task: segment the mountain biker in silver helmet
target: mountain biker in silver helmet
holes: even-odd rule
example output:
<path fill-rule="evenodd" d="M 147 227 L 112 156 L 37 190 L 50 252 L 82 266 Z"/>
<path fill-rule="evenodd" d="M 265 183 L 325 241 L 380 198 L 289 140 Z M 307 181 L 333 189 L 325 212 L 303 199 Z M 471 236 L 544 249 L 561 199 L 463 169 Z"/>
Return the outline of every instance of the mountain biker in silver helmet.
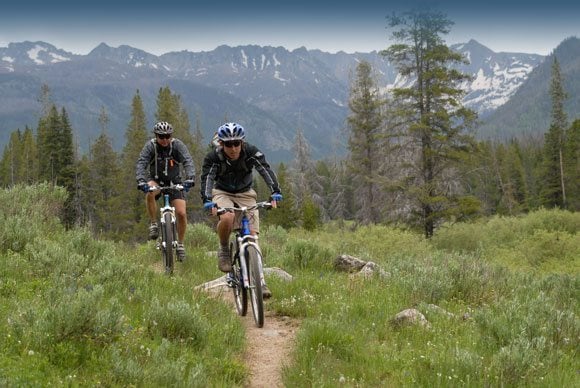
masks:
<path fill-rule="evenodd" d="M 217 147 L 206 154 L 203 164 L 201 178 L 201 196 L 204 203 L 204 208 L 216 216 L 218 207 L 251 206 L 256 204 L 257 193 L 252 189 L 253 179 L 251 170 L 256 169 L 270 189 L 273 208 L 277 202 L 282 200 L 281 190 L 276 175 L 272 170 L 263 153 L 255 146 L 245 142 L 245 130 L 240 124 L 229 122 L 220 126 L 217 131 Z M 240 214 L 226 213 L 219 216 L 219 221 L 217 225 L 217 232 L 220 242 L 220 247 L 218 253 L 218 268 L 223 272 L 231 272 L 231 259 L 229 247 L 229 239 L 235 224 L 239 224 Z M 255 210 L 250 213 L 250 227 L 252 235 L 259 234 L 259 212 Z M 270 291 L 266 285 L 263 289 L 263 295 L 267 298 L 271 296 Z"/>
<path fill-rule="evenodd" d="M 150 192 L 148 187 L 157 186 L 169 186 L 173 184 L 182 184 L 186 192 L 194 186 L 195 172 L 193 160 L 186 146 L 181 140 L 172 137 L 173 131 L 172 125 L 167 122 L 162 121 L 155 124 L 153 131 L 155 137 L 145 144 L 136 163 L 136 177 L 138 188 L 146 193 L 146 208 L 150 220 L 149 233 L 149 239 L 156 240 L 159 235 L 159 226 L 156 221 L 157 213 L 157 200 L 160 196 L 160 190 Z M 178 243 L 176 251 L 178 260 L 182 262 L 185 258 L 185 249 L 183 243 L 187 224 L 185 195 L 183 191 L 171 190 L 169 194 L 171 206 L 175 207 L 177 225 Z M 186 179 L 181 181 L 183 173 Z"/>

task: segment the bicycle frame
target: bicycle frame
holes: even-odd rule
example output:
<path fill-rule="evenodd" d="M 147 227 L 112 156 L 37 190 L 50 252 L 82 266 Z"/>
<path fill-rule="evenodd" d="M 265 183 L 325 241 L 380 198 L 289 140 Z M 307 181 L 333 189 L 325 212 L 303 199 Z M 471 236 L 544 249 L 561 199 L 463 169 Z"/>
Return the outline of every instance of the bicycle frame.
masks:
<path fill-rule="evenodd" d="M 240 256 L 240 263 L 242 274 L 243 287 L 247 289 L 250 288 L 247 264 L 246 255 L 246 250 L 248 246 L 254 246 L 259 253 L 261 258 L 262 256 L 260 248 L 257 242 L 258 236 L 251 235 L 251 232 L 249 226 L 249 219 L 247 215 L 247 208 L 242 208 L 242 213 L 241 228 L 239 234 L 236 239 L 237 241 L 238 253 Z M 261 259 L 258 263 L 260 275 L 260 282 L 263 287 L 265 283 Z"/>
<path fill-rule="evenodd" d="M 233 289 L 236 306 L 239 315 L 245 316 L 247 309 L 247 293 L 249 292 L 251 299 L 255 322 L 258 327 L 262 327 L 264 323 L 264 314 L 262 288 L 265 284 L 262 259 L 262 254 L 258 242 L 258 236 L 251 234 L 248 212 L 260 208 L 272 208 L 271 202 L 261 202 L 249 207 L 231 207 L 218 209 L 218 214 L 222 214 L 227 211 L 236 212 L 242 212 L 240 227 L 236 229 L 236 239 L 232 259 L 233 257 L 232 271 L 226 275 L 226 280 L 229 286 Z"/>
<path fill-rule="evenodd" d="M 171 185 L 166 187 L 153 186 L 155 187 L 150 187 L 150 191 L 160 190 L 163 196 L 163 205 L 160 209 L 160 229 L 159 238 L 156 244 L 156 248 L 161 251 L 166 274 L 173 274 L 174 260 L 176 255 L 177 241 L 177 231 L 175 209 L 171 204 L 169 190 L 176 190 L 180 191 L 185 188 L 181 185 Z M 170 225 L 166 225 L 169 221 Z"/>

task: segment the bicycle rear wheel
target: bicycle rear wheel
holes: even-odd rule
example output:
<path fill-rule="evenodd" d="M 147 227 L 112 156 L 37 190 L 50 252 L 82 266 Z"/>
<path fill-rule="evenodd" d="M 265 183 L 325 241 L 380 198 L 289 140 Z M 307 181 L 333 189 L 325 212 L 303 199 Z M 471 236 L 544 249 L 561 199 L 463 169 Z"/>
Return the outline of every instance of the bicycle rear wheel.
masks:
<path fill-rule="evenodd" d="M 173 228 L 172 217 L 171 213 L 168 212 L 164 214 L 163 219 L 164 221 L 162 225 L 162 240 L 161 249 L 165 271 L 165 273 L 169 275 L 173 274 L 174 266 L 174 245 L 175 237 L 173 232 Z"/>
<path fill-rule="evenodd" d="M 247 290 L 243 286 L 243 279 L 241 271 L 240 260 L 239 255 L 236 251 L 236 246 L 234 243 L 230 243 L 230 250 L 232 257 L 232 270 L 234 282 L 233 285 L 234 285 L 232 289 L 237 312 L 241 316 L 245 316 L 247 313 Z"/>
<path fill-rule="evenodd" d="M 261 265 L 262 260 L 260 252 L 253 246 L 248 246 L 246 250 L 247 258 L 249 269 L 249 274 L 250 296 L 254 319 L 257 327 L 261 328 L 264 324 L 264 316 L 263 299 L 261 277 L 262 270 Z"/>

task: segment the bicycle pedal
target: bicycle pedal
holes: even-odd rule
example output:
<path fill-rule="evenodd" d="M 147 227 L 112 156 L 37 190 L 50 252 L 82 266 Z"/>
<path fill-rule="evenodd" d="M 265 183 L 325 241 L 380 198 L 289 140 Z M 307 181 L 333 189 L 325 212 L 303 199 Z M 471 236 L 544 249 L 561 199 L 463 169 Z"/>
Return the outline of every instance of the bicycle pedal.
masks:
<path fill-rule="evenodd" d="M 225 275 L 226 277 L 225 279 L 228 286 L 230 287 L 234 287 L 235 285 L 235 279 L 232 273 L 230 272 Z"/>

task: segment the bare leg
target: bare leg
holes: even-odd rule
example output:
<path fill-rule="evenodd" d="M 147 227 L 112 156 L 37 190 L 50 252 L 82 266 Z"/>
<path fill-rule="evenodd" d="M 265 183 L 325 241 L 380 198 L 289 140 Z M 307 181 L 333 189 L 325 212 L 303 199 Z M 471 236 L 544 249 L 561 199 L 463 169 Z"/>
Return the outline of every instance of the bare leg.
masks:
<path fill-rule="evenodd" d="M 177 227 L 178 241 L 183 243 L 187 225 L 186 206 L 186 201 L 182 199 L 176 199 L 172 201 L 172 205 L 175 209 L 176 215 Z"/>
<path fill-rule="evenodd" d="M 234 220 L 234 213 L 223 213 L 220 217 L 217 227 L 217 231 L 220 242 L 222 246 L 228 246 L 230 234 L 232 233 Z"/>
<path fill-rule="evenodd" d="M 157 216 L 157 205 L 155 197 L 160 191 L 154 191 L 152 192 L 148 192 L 145 197 L 146 207 L 150 222 L 151 223 L 156 222 Z M 147 182 L 150 187 L 158 186 L 157 182 L 153 180 Z"/>

